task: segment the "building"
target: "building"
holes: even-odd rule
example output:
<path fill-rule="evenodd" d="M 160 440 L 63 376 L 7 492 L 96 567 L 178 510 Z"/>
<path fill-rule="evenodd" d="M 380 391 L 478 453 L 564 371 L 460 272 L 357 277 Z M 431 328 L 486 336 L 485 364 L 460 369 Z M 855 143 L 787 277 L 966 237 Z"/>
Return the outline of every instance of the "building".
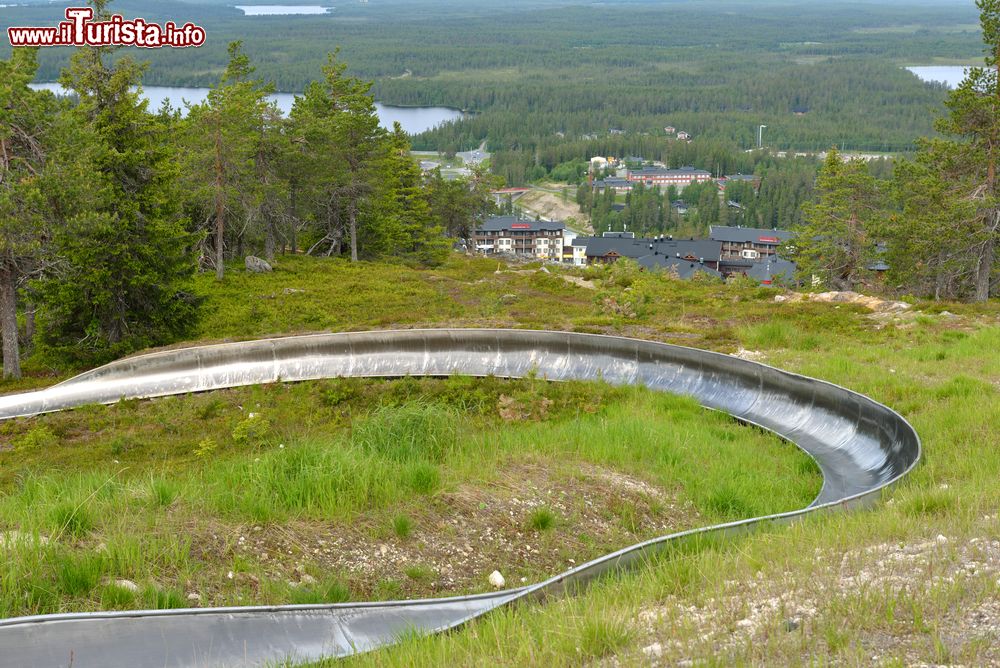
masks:
<path fill-rule="evenodd" d="M 719 272 L 703 263 L 675 258 L 656 255 L 648 255 L 637 260 L 638 264 L 645 269 L 653 271 L 663 271 L 674 274 L 681 279 L 687 280 L 693 278 L 697 273 L 720 279 L 724 276 Z"/>
<path fill-rule="evenodd" d="M 723 226 L 711 226 L 709 235 L 711 239 L 722 243 L 722 250 L 720 258 L 723 262 L 732 261 L 758 262 L 766 260 L 776 254 L 780 246 L 791 238 L 791 232 L 780 230 Z"/>
<path fill-rule="evenodd" d="M 687 131 L 681 131 L 676 134 L 678 140 L 685 141 L 690 141 L 692 137 Z"/>
<path fill-rule="evenodd" d="M 647 261 L 664 263 L 667 259 L 702 264 L 711 269 L 718 270 L 721 243 L 704 239 L 675 239 L 671 236 L 663 235 L 651 238 L 635 238 L 633 233 L 606 233 L 600 237 L 579 237 L 574 240 L 574 245 L 585 247 L 586 264 L 610 264 L 624 257 L 638 261 L 645 257 L 660 258 Z"/>
<path fill-rule="evenodd" d="M 731 182 L 740 182 L 751 183 L 755 191 L 759 190 L 761 182 L 761 177 L 755 175 L 736 174 L 732 175 L 725 175 L 717 181 L 721 189 L 724 189 L 727 184 Z"/>
<path fill-rule="evenodd" d="M 688 166 L 677 169 L 645 168 L 627 171 L 627 180 L 632 183 L 642 183 L 649 187 L 656 187 L 665 188 L 672 185 L 681 190 L 691 184 L 711 181 L 712 177 L 709 172 Z"/>
<path fill-rule="evenodd" d="M 672 126 L 666 126 L 664 129 L 665 133 L 669 135 L 674 135 L 676 132 L 676 128 Z"/>
<path fill-rule="evenodd" d="M 541 259 L 550 259 L 563 260 L 565 242 L 564 238 L 566 231 L 564 223 L 557 221 L 535 221 L 518 218 L 514 216 L 498 216 L 489 219 L 474 231 L 474 242 L 477 252 L 488 254 L 501 253 L 528 255 Z"/>
<path fill-rule="evenodd" d="M 593 183 L 594 190 L 603 191 L 607 188 L 610 188 L 619 193 L 623 193 L 631 191 L 634 185 L 626 179 L 617 177 L 609 177 L 602 180 L 598 180 Z"/>

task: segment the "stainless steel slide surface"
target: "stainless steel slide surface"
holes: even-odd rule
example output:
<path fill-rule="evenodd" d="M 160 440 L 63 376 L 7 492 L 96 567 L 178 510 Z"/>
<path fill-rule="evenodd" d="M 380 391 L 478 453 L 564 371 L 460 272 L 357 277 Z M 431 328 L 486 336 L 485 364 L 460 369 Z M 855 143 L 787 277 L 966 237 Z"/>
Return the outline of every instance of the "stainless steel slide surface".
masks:
<path fill-rule="evenodd" d="M 718 353 L 617 337 L 546 331 L 434 329 L 310 335 L 172 350 L 120 360 L 41 391 L 0 397 L 0 420 L 67 409 L 87 404 L 188 393 L 255 384 L 340 377 L 444 376 L 454 374 L 518 378 L 532 373 L 549 380 L 602 380 L 615 384 L 640 384 L 655 390 L 692 396 L 703 405 L 769 430 L 799 446 L 816 460 L 825 478 L 821 492 L 810 506 L 798 511 L 673 534 L 622 549 L 531 586 L 481 595 L 440 599 L 308 606 L 255 607 L 51 615 L 0 620 L 0 666 L 71 666 L 75 668 L 118 666 L 230 666 L 263 665 L 342 656 L 391 644 L 408 632 L 432 633 L 450 629 L 511 601 L 555 594 L 601 574 L 640 561 L 684 536 L 747 530 L 763 522 L 787 521 L 814 511 L 858 506 L 876 501 L 882 489 L 906 475 L 919 462 L 921 447 L 916 431 L 896 412 L 862 395 L 831 384 Z"/>

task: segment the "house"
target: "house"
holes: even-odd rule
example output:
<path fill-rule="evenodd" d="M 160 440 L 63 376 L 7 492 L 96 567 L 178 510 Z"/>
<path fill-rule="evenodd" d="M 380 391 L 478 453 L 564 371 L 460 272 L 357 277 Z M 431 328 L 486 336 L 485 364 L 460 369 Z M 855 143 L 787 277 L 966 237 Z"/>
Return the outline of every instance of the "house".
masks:
<path fill-rule="evenodd" d="M 619 193 L 630 192 L 634 186 L 626 179 L 615 177 L 609 177 L 602 180 L 598 180 L 594 182 L 593 186 L 595 190 L 600 191 L 610 188 Z"/>
<path fill-rule="evenodd" d="M 761 182 L 761 177 L 755 175 L 737 174 L 725 175 L 718 180 L 720 187 L 724 189 L 727 184 L 731 182 L 740 182 L 751 183 L 755 191 L 759 190 Z"/>
<path fill-rule="evenodd" d="M 724 263 L 728 261 L 748 261 L 752 263 L 765 260 L 775 255 L 779 247 L 791 238 L 791 232 L 780 230 L 724 226 L 711 226 L 709 235 L 711 239 L 722 243 L 722 250 L 720 258 Z"/>
<path fill-rule="evenodd" d="M 513 216 L 498 216 L 490 218 L 474 231 L 473 240 L 477 251 L 485 254 L 504 253 L 533 256 L 542 259 L 562 259 L 566 229 L 564 223 L 557 221 L 535 221 L 523 219 Z"/>
<path fill-rule="evenodd" d="M 637 260 L 638 264 L 645 269 L 653 271 L 663 271 L 675 274 L 678 278 L 687 280 L 693 278 L 697 273 L 721 279 L 723 274 L 703 263 L 658 255 L 647 255 Z"/>
<path fill-rule="evenodd" d="M 669 135 L 674 135 L 676 132 L 676 128 L 672 126 L 668 126 L 664 128 L 665 133 Z"/>
<path fill-rule="evenodd" d="M 678 140 L 685 141 L 690 141 L 692 137 L 688 132 L 684 131 L 679 131 L 676 136 Z"/>
<path fill-rule="evenodd" d="M 579 237 L 573 241 L 574 245 L 585 247 L 586 264 L 610 264 L 624 257 L 636 260 L 649 256 L 654 258 L 682 260 L 702 264 L 711 269 L 718 270 L 721 243 L 703 239 L 675 239 L 671 236 L 663 235 L 651 238 L 635 238 L 633 233 L 606 233 L 600 237 Z M 654 259 L 647 262 L 661 262 Z"/>
<path fill-rule="evenodd" d="M 795 263 L 777 257 L 773 257 L 765 261 L 753 263 L 744 273 L 748 277 L 759 280 L 761 285 L 773 285 L 781 281 L 789 282 L 793 280 L 797 268 Z"/>
<path fill-rule="evenodd" d="M 686 215 L 688 212 L 688 207 L 683 200 L 676 200 L 671 203 L 672 208 L 680 215 Z"/>
<path fill-rule="evenodd" d="M 645 168 L 634 170 L 629 170 L 626 177 L 629 182 L 636 183 L 642 183 L 649 187 L 668 187 L 673 184 L 680 190 L 694 183 L 699 183 L 712 180 L 712 175 L 707 171 L 688 166 L 677 169 Z"/>

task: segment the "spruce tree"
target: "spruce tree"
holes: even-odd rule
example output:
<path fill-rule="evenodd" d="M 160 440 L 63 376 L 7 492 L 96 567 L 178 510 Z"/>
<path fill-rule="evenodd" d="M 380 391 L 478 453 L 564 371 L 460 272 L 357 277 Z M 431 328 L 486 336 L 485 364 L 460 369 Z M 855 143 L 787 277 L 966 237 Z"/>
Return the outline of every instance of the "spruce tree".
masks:
<path fill-rule="evenodd" d="M 93 362 L 178 338 L 192 326 L 197 308 L 189 285 L 194 271 L 193 236 L 187 232 L 179 208 L 178 163 L 162 116 L 149 115 L 139 89 L 143 69 L 128 57 L 119 58 L 113 65 L 107 64 L 110 49 L 83 47 L 75 53 L 60 82 L 80 98 L 70 115 L 82 131 L 74 140 L 87 139 L 77 150 L 87 154 L 93 205 L 68 217 L 53 229 L 52 246 L 60 261 L 38 284 L 42 300 L 39 316 L 39 334 L 42 342 L 52 350 L 81 361 Z M 105 14 L 103 1 L 97 3 L 98 16 Z"/>

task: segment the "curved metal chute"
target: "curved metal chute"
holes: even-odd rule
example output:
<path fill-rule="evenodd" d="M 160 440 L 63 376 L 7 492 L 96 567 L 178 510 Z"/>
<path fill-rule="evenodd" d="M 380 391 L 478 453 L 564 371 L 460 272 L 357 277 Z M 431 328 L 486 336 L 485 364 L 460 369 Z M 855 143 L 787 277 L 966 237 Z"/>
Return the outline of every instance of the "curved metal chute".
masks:
<path fill-rule="evenodd" d="M 436 329 L 310 335 L 188 348 L 143 355 L 114 362 L 41 391 L 0 397 L 0 419 L 57 411 L 88 404 L 206 391 L 254 384 L 346 377 L 444 376 L 454 374 L 518 378 L 533 374 L 549 380 L 603 380 L 617 385 L 640 384 L 654 390 L 692 396 L 705 406 L 769 430 L 797 445 L 815 459 L 825 479 L 820 493 L 810 506 L 797 511 L 676 533 L 622 549 L 530 586 L 488 594 L 437 599 L 325 605 L 199 609 L 47 615 L 0 620 L 0 666 L 246 666 L 343 656 L 392 644 L 408 633 L 434 633 L 453 628 L 496 608 L 522 598 L 547 596 L 642 559 L 686 536 L 744 531 L 765 522 L 786 521 L 817 510 L 859 506 L 875 501 L 881 490 L 906 475 L 918 463 L 922 446 L 914 429 L 896 412 L 864 396 L 838 386 L 714 352 L 618 337 L 547 331 Z"/>

